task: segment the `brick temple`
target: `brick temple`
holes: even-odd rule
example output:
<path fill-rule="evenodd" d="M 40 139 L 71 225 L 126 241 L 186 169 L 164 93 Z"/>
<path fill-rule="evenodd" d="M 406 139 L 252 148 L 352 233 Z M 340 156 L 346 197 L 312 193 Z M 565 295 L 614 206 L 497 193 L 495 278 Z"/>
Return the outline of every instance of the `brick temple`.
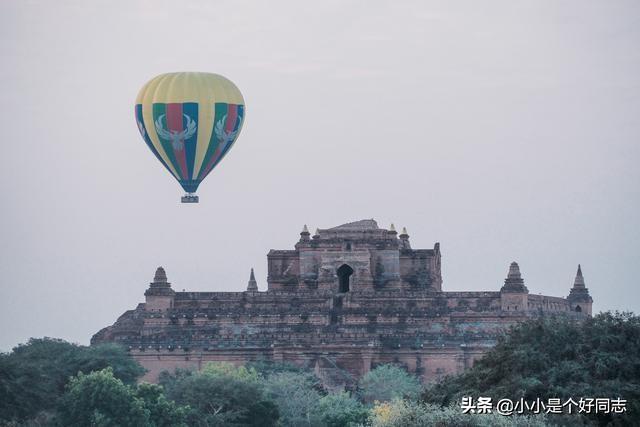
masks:
<path fill-rule="evenodd" d="M 161 371 L 179 368 L 199 368 L 209 361 L 227 361 L 239 364 L 258 360 L 288 362 L 312 369 L 330 386 L 349 385 L 378 364 L 395 363 L 405 367 L 426 382 L 464 370 L 496 343 L 498 335 L 511 325 L 529 318 L 554 314 L 579 318 L 592 315 L 592 302 L 579 265 L 575 280 L 567 298 L 530 294 L 523 280 L 517 263 L 512 263 L 502 286 L 490 291 L 448 292 L 442 290 L 441 257 L 439 242 L 431 249 L 412 249 L 406 228 L 398 235 L 393 225 L 388 229 L 379 228 L 375 220 L 363 220 L 327 229 L 320 229 L 312 236 L 305 225 L 293 250 L 272 250 L 267 254 L 268 266 L 267 291 L 259 291 L 252 269 L 246 292 L 177 292 L 172 289 L 163 268 L 159 267 L 145 294 L 145 302 L 121 315 L 114 325 L 104 328 L 92 337 L 91 343 L 114 342 L 126 345 L 132 356 L 148 370 L 145 380 L 155 381 Z"/>

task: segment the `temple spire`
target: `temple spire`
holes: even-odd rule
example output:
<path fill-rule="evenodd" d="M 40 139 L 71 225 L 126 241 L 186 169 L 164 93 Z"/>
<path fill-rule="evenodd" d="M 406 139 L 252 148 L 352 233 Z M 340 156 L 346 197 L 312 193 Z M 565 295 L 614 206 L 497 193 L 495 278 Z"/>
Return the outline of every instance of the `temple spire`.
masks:
<path fill-rule="evenodd" d="M 166 273 L 163 267 L 159 266 L 156 270 L 153 281 L 153 283 L 168 283 Z"/>
<path fill-rule="evenodd" d="M 156 269 L 156 271 L 153 280 L 150 284 L 150 288 L 170 288 L 170 282 L 168 282 L 166 273 L 163 267 L 161 266 Z"/>
<path fill-rule="evenodd" d="M 577 307 L 580 307 L 580 310 L 573 309 L 576 311 L 585 311 L 586 309 L 587 314 L 591 314 L 591 308 L 592 299 L 589 293 L 588 288 L 586 288 L 585 283 L 580 264 L 579 263 L 574 283 L 567 298 L 569 301 Z"/>
<path fill-rule="evenodd" d="M 302 242 L 306 242 L 310 240 L 310 233 L 306 224 L 304 224 L 303 229 L 300 234 L 300 241 Z"/>
<path fill-rule="evenodd" d="M 504 284 L 500 291 L 515 292 L 519 292 L 528 293 L 528 290 L 525 285 L 520 272 L 519 266 L 515 261 L 510 264 L 508 275 L 504 282 Z"/>
<path fill-rule="evenodd" d="M 411 249 L 411 247 L 409 241 L 409 236 L 406 227 L 403 227 L 402 230 L 401 234 L 399 236 L 401 243 L 401 247 L 404 249 Z"/>
<path fill-rule="evenodd" d="M 585 283 L 581 268 L 581 266 L 579 263 L 578 268 L 574 282 L 573 288 L 585 288 Z"/>
<path fill-rule="evenodd" d="M 168 282 L 166 273 L 163 267 L 159 266 L 156 270 L 153 280 L 150 284 L 149 288 L 145 292 L 145 296 L 171 296 L 175 294 L 171 286 L 170 282 Z"/>
<path fill-rule="evenodd" d="M 248 282 L 247 291 L 252 292 L 257 292 L 258 290 L 257 281 L 256 281 L 253 268 L 251 268 L 250 274 L 250 278 Z"/>

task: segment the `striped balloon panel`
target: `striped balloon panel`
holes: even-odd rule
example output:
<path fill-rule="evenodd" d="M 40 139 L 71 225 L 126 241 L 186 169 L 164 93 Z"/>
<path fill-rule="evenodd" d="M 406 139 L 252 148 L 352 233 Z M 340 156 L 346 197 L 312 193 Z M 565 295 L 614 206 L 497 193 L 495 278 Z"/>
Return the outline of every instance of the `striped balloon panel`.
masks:
<path fill-rule="evenodd" d="M 241 127 L 244 110 L 244 105 L 221 103 L 203 106 L 195 102 L 185 102 L 181 103 L 152 103 L 152 123 L 144 123 L 141 104 L 136 105 L 136 115 L 143 138 L 153 153 L 173 175 L 187 192 L 195 192 L 201 181 L 219 162 L 233 145 Z"/>
<path fill-rule="evenodd" d="M 215 166 L 219 163 L 229 150 L 237 138 L 242 124 L 244 113 L 244 106 L 240 105 L 223 103 L 216 103 L 214 110 L 214 127 L 209 144 L 203 162 L 203 166 L 199 172 L 198 179 L 201 180 L 205 178 Z"/>
<path fill-rule="evenodd" d="M 147 145 L 154 155 L 171 174 L 177 179 L 178 178 L 159 153 L 151 140 L 147 129 L 144 123 L 142 112 L 142 105 L 138 103 L 135 107 L 135 115 L 139 131 L 143 139 Z"/>

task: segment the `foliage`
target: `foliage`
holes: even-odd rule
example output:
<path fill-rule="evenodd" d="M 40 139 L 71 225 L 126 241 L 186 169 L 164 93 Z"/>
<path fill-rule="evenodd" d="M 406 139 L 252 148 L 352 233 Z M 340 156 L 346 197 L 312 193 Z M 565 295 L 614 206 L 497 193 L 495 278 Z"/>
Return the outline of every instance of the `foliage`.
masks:
<path fill-rule="evenodd" d="M 111 367 L 85 375 L 81 371 L 77 376 L 70 379 L 66 392 L 59 402 L 57 414 L 57 424 L 65 426 L 117 426 L 132 425 L 144 427 L 177 427 L 186 426 L 185 419 L 189 408 L 178 407 L 175 403 L 167 400 L 161 386 L 145 383 L 135 386 L 126 385 L 114 375 Z"/>
<path fill-rule="evenodd" d="M 629 313 L 614 313 L 606 312 L 580 322 L 559 318 L 546 318 L 529 321 L 516 326 L 489 352 L 470 369 L 455 377 L 448 377 L 442 382 L 426 390 L 423 397 L 426 401 L 444 405 L 459 402 L 462 396 L 488 396 L 495 400 L 501 398 L 534 400 L 539 397 L 544 400 L 551 397 L 564 399 L 586 397 L 622 398 L 627 400 L 627 413 L 623 415 L 591 414 L 590 419 L 602 425 L 612 422 L 616 425 L 627 425 L 640 418 L 640 318 Z"/>
<path fill-rule="evenodd" d="M 319 417 L 323 424 L 329 427 L 334 427 L 355 426 L 363 423 L 367 420 L 368 412 L 364 405 L 356 399 L 351 396 L 348 392 L 343 391 L 333 394 L 329 394 L 321 398 L 318 403 L 317 410 Z"/>
<path fill-rule="evenodd" d="M 543 416 L 530 416 L 506 417 L 495 413 L 487 414 L 463 414 L 459 407 L 442 407 L 435 405 L 398 399 L 388 402 L 377 402 L 371 410 L 370 427 L 415 427 L 420 426 L 461 427 L 543 427 L 547 425 Z"/>
<path fill-rule="evenodd" d="M 167 398 L 175 401 L 178 405 L 189 405 L 187 417 L 189 425 L 202 426 L 234 425 L 253 426 L 275 426 L 278 418 L 278 409 L 274 403 L 265 398 L 261 383 L 257 381 L 256 372 L 243 367 L 237 368 L 230 364 L 216 364 L 209 365 L 202 372 L 178 371 L 175 376 L 164 374 L 161 379 L 161 383 L 166 387 Z"/>
<path fill-rule="evenodd" d="M 81 372 L 75 377 L 70 380 L 67 391 L 61 400 L 58 411 L 58 420 L 61 425 L 68 426 L 121 426 L 125 425 L 146 426 L 150 425 L 149 419 L 150 415 L 149 411 L 145 409 L 143 401 L 134 396 L 132 389 L 114 376 L 111 367 L 85 375 Z"/>
<path fill-rule="evenodd" d="M 214 376 L 230 377 L 238 380 L 252 382 L 258 382 L 260 379 L 260 375 L 256 369 L 252 367 L 240 366 L 236 366 L 228 362 L 207 362 L 200 372 L 205 375 Z"/>
<path fill-rule="evenodd" d="M 365 374 L 359 383 L 360 395 L 365 403 L 372 403 L 375 401 L 390 401 L 397 398 L 403 398 L 414 399 L 418 397 L 422 389 L 420 382 L 416 377 L 411 375 L 404 370 L 394 365 L 381 365 Z"/>
<path fill-rule="evenodd" d="M 265 391 L 268 398 L 275 402 L 279 409 L 282 424 L 286 426 L 315 426 L 320 424 L 320 417 L 317 411 L 317 406 L 321 396 L 317 379 L 310 374 L 290 372 L 281 372 L 270 375 L 264 382 Z"/>
<path fill-rule="evenodd" d="M 65 391 L 65 387 L 70 377 L 80 372 L 88 373 L 110 367 L 115 377 L 127 384 L 132 384 L 144 373 L 144 369 L 130 357 L 122 347 L 114 344 L 105 344 L 89 347 L 72 344 L 62 340 L 49 338 L 35 339 L 31 338 L 28 343 L 17 346 L 10 354 L 0 354 L 0 421 L 19 421 L 36 417 L 38 413 L 50 411 L 57 406 L 58 401 Z"/>
<path fill-rule="evenodd" d="M 143 402 L 144 406 L 149 411 L 149 419 L 150 425 L 157 427 L 172 427 L 186 425 L 185 420 L 190 408 L 186 407 L 180 407 L 174 402 L 167 399 L 161 386 L 147 383 L 141 383 L 136 387 L 135 396 Z"/>
<path fill-rule="evenodd" d="M 226 362 L 207 363 L 201 371 L 183 370 L 160 374 L 160 385 L 134 383 L 144 370 L 120 347 L 115 345 L 84 347 L 53 339 L 33 339 L 8 354 L 0 354 L 0 425 L 89 425 L 102 426 L 133 425 L 145 427 L 192 426 L 356 426 L 514 426 L 530 427 L 548 425 L 634 425 L 640 417 L 640 318 L 629 313 L 603 313 L 580 322 L 562 318 L 545 318 L 528 321 L 515 327 L 471 369 L 427 388 L 423 394 L 423 402 L 414 401 L 422 389 L 418 379 L 397 366 L 381 365 L 360 379 L 357 395 L 363 402 L 346 392 L 327 394 L 313 374 L 289 364 L 258 362 L 238 367 Z M 501 398 L 533 400 L 550 398 L 619 397 L 627 400 L 627 413 L 622 415 L 602 415 L 585 418 L 576 415 L 506 417 L 496 414 L 464 414 L 459 406 L 462 396 Z"/>

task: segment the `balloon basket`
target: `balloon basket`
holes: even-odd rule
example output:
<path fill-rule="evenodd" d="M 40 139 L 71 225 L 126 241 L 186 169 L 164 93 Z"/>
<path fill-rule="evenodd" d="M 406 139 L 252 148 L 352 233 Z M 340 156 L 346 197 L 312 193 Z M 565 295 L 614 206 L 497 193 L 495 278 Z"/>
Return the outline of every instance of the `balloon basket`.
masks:
<path fill-rule="evenodd" d="M 188 193 L 181 197 L 181 203 L 197 203 L 199 202 L 199 198 L 197 195 L 190 193 Z"/>

